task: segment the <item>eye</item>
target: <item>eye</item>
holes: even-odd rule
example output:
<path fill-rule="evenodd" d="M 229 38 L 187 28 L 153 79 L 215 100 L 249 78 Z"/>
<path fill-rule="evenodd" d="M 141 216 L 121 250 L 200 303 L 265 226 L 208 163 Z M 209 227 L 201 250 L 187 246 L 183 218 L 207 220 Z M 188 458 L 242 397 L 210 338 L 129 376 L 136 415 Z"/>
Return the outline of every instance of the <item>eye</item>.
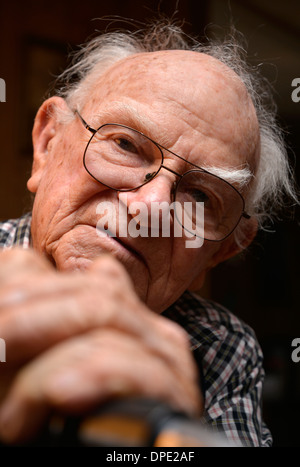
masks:
<path fill-rule="evenodd" d="M 125 138 L 119 137 L 117 138 L 115 138 L 114 141 L 121 149 L 127 152 L 136 153 L 138 153 L 138 151 L 136 147 L 132 142 Z"/>
<path fill-rule="evenodd" d="M 209 201 L 209 197 L 207 194 L 200 190 L 196 189 L 190 189 L 189 191 L 190 197 L 191 195 L 196 202 L 201 202 L 206 203 Z"/>

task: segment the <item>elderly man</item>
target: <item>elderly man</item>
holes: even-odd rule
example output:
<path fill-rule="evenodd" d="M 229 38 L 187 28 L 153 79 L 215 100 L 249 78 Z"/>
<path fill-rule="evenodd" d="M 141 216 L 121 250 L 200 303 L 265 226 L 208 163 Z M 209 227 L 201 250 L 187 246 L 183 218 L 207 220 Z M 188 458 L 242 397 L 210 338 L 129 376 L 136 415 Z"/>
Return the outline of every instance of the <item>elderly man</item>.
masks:
<path fill-rule="evenodd" d="M 250 245 L 263 215 L 263 201 L 268 201 L 281 187 L 290 190 L 286 160 L 274 131 L 266 129 L 264 112 L 251 97 L 249 82 L 213 54 L 213 48 L 189 50 L 178 28 L 164 26 L 144 35 L 110 34 L 96 38 L 80 55 L 77 62 L 64 75 L 67 83 L 60 94 L 46 100 L 38 111 L 33 128 L 34 161 L 28 188 L 35 195 L 32 213 L 1 224 L 1 252 L 0 334 L 6 343 L 7 362 L 1 364 L 0 438 L 5 442 L 19 442 L 34 436 L 52 411 L 80 415 L 115 397 L 140 396 L 166 401 L 173 408 L 221 429 L 228 438 L 248 446 L 271 445 L 271 437 L 261 418 L 262 355 L 252 330 L 220 305 L 201 299 L 190 291 L 200 289 L 208 270 Z M 127 225 L 138 215 L 137 202 L 148 208 L 149 222 L 136 222 L 150 232 L 151 208 L 155 203 L 175 202 L 181 207 L 186 202 L 203 205 L 204 227 L 189 232 L 181 221 L 182 235 L 169 234 L 122 235 L 117 221 L 115 236 L 104 234 L 106 226 L 99 227 L 101 206 L 111 206 L 116 214 L 125 206 Z M 171 226 L 178 222 L 176 211 L 170 213 Z M 201 237 L 201 241 L 189 249 L 188 242 Z M 266 150 L 266 140 L 273 144 L 271 153 Z M 78 80 L 68 81 L 76 72 Z"/>

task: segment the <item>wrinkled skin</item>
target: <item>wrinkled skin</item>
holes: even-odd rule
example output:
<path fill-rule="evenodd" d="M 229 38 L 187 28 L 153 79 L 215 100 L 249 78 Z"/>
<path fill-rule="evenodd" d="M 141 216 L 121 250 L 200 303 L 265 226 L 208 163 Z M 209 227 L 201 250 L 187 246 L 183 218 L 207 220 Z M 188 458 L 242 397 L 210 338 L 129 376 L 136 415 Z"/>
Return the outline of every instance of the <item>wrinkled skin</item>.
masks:
<path fill-rule="evenodd" d="M 189 350 L 188 335 L 178 326 L 159 315 L 188 288 L 200 287 L 208 270 L 240 251 L 232 235 L 221 243 L 205 242 L 200 249 L 186 249 L 185 238 L 126 238 L 121 240 L 96 235 L 96 207 L 100 201 L 111 201 L 117 208 L 119 194 L 92 179 L 82 165 L 83 151 L 90 136 L 77 117 L 68 123 L 60 123 L 52 109 L 69 110 L 62 98 L 54 97 L 44 102 L 37 115 L 33 131 L 34 161 L 28 189 L 35 194 L 32 224 L 33 249 L 28 251 L 14 249 L 1 253 L 0 278 L 0 329 L 7 346 L 7 362 L 1 366 L 2 403 L 0 407 L 0 437 L 9 443 L 28 438 L 35 433 L 52 409 L 65 413 L 81 413 L 113 397 L 139 395 L 161 399 L 191 415 L 201 415 L 204 408 L 202 396 L 198 388 L 196 367 Z M 80 111 L 85 120 L 94 127 L 107 122 L 121 123 L 139 129 L 169 149 L 200 166 L 239 167 L 247 163 L 252 170 L 256 170 L 259 153 L 259 137 L 258 126 L 253 106 L 243 86 L 233 73 L 216 60 L 195 52 L 169 51 L 134 56 L 117 63 L 100 77 L 93 76 L 89 83 L 89 99 Z M 127 194 L 128 204 L 141 200 L 149 206 L 154 201 L 171 201 L 170 191 L 176 176 L 163 169 L 151 183 Z M 184 162 L 166 153 L 165 165 L 182 174 L 191 167 Z M 251 218 L 245 225 L 244 246 L 250 243 L 257 228 Z"/>

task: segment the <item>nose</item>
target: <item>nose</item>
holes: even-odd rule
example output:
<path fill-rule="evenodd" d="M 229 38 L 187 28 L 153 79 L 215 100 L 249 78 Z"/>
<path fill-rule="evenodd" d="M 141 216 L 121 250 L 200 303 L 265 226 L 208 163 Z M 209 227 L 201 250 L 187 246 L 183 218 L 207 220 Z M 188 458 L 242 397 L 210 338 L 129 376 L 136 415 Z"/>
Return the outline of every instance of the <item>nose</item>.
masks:
<path fill-rule="evenodd" d="M 150 206 L 155 202 L 161 202 L 165 201 L 169 203 L 172 201 L 172 190 L 175 179 L 174 175 L 167 172 L 161 170 L 159 174 L 151 181 L 136 190 L 127 192 L 127 198 L 129 203 L 138 201 Z"/>
<path fill-rule="evenodd" d="M 175 179 L 173 174 L 161 172 L 150 182 L 133 191 L 127 192 L 119 192 L 119 198 L 121 202 L 126 203 L 129 216 L 131 218 L 130 223 L 135 223 L 139 225 L 140 235 L 148 236 L 151 227 L 151 236 L 160 236 L 162 229 L 169 233 L 171 224 L 173 223 L 173 211 L 171 210 L 173 198 L 173 190 Z"/>

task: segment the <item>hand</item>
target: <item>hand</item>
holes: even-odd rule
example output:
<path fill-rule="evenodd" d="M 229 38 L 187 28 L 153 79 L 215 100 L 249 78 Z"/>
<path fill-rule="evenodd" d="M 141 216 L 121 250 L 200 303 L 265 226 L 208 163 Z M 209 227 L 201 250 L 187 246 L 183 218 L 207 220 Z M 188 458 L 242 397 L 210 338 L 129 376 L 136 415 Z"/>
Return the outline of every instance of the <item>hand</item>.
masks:
<path fill-rule="evenodd" d="M 86 272 L 62 273 L 55 270 L 46 260 L 30 250 L 11 249 L 0 253 L 0 337 L 6 341 L 7 363 L 0 363 L 0 438 L 6 442 L 19 442 L 32 437 L 46 420 L 50 412 L 79 414 L 98 406 L 112 397 L 139 395 L 159 399 L 191 415 L 200 415 L 202 410 L 202 398 L 198 388 L 196 367 L 191 355 L 187 335 L 178 325 L 149 310 L 137 297 L 130 280 L 122 265 L 108 255 L 100 256 Z"/>

